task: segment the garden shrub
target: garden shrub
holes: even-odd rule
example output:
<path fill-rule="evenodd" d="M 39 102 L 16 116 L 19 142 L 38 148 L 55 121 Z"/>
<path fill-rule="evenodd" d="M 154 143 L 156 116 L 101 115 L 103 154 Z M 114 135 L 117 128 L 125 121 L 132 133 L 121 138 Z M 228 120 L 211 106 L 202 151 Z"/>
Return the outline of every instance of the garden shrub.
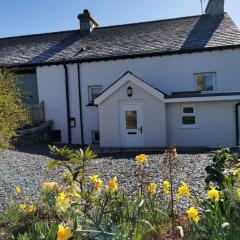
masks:
<path fill-rule="evenodd" d="M 240 233 L 240 214 L 239 216 L 240 208 L 240 167 L 238 158 L 240 154 L 230 154 L 230 149 L 222 149 L 215 152 L 213 159 L 213 164 L 206 168 L 208 175 L 207 179 L 208 199 L 202 201 L 199 207 L 201 219 L 198 224 L 193 224 L 191 236 L 196 236 L 192 239 L 203 239 L 226 240 L 234 240 L 239 239 Z M 215 187 L 211 186 L 210 183 L 215 185 Z"/>
<path fill-rule="evenodd" d="M 4 148 L 10 148 L 11 144 L 12 137 L 16 136 L 16 130 L 22 127 L 28 123 L 28 118 L 27 113 L 23 106 L 21 101 L 22 95 L 20 91 L 15 84 L 17 84 L 15 75 L 11 72 L 7 70 L 0 69 L 0 150 Z"/>

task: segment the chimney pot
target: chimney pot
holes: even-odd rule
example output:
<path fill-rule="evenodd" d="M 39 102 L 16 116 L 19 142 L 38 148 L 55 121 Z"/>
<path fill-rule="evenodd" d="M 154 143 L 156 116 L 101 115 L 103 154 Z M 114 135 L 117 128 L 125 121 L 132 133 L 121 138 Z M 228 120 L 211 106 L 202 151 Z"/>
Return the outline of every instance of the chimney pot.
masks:
<path fill-rule="evenodd" d="M 80 22 L 80 31 L 85 32 L 86 32 L 90 33 L 94 28 L 98 27 L 98 24 L 95 19 L 94 19 L 89 11 L 89 10 L 86 9 L 82 11 L 84 12 L 80 14 L 79 13 L 78 18 Z"/>
<path fill-rule="evenodd" d="M 208 4 L 205 11 L 207 13 L 205 14 L 214 15 L 219 15 L 224 14 L 224 1 L 226 0 L 209 0 Z"/>

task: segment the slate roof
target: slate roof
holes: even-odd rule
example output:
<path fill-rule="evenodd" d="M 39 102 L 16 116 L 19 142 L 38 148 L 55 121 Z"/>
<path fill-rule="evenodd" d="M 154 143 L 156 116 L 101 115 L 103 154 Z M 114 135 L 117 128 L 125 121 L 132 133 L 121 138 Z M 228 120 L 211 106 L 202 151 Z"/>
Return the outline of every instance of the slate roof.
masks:
<path fill-rule="evenodd" d="M 67 61 L 89 61 L 113 59 L 131 57 L 154 55 L 174 54 L 186 52 L 212 50 L 233 47 L 240 47 L 240 32 L 232 20 L 226 12 L 223 16 L 214 16 L 204 15 L 140 23 L 96 28 L 89 34 L 84 34 L 78 30 L 16 37 L 4 38 L 0 38 L 0 66 L 23 65 L 37 65 L 61 62 L 65 59 Z"/>

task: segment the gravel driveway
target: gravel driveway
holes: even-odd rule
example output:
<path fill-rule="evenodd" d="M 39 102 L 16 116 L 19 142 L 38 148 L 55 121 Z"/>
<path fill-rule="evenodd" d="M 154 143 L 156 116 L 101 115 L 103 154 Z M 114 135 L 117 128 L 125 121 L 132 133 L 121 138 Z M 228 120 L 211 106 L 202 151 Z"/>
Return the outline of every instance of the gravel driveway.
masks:
<path fill-rule="evenodd" d="M 23 190 L 26 196 L 36 196 L 41 183 L 47 180 L 53 180 L 58 181 L 61 174 L 58 170 L 47 170 L 47 164 L 51 158 L 50 157 L 47 146 L 39 146 L 31 146 L 27 148 L 22 148 L 18 150 L 7 150 L 0 157 L 0 212 L 4 207 L 7 199 L 15 190 L 16 186 L 20 186 Z M 135 154 L 127 153 L 116 153 L 112 154 L 101 154 L 89 165 L 88 170 L 89 174 L 96 173 L 103 179 L 105 183 L 111 178 L 116 175 L 118 178 L 119 187 L 123 186 L 127 188 L 129 192 L 134 192 L 138 183 L 135 173 L 136 165 L 134 161 Z M 174 181 L 177 185 L 182 180 L 187 182 L 196 192 L 199 195 L 203 194 L 205 173 L 205 167 L 209 164 L 211 159 L 209 154 L 178 154 L 177 160 L 177 164 L 174 165 Z M 163 155 L 154 153 L 155 154 L 149 154 L 149 164 L 146 168 L 148 175 L 148 181 L 160 183 L 168 177 L 163 161 Z"/>

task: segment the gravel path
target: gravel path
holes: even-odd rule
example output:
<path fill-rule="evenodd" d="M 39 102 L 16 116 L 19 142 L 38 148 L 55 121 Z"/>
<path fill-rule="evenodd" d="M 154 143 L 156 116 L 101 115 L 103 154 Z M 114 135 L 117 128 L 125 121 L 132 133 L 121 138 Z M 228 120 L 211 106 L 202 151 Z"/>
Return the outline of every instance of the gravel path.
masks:
<path fill-rule="evenodd" d="M 47 170 L 47 164 L 51 158 L 49 157 L 47 146 L 32 146 L 28 148 L 16 150 L 7 150 L 0 157 L 0 212 L 4 207 L 7 199 L 15 190 L 16 186 L 20 186 L 24 191 L 26 196 L 36 196 L 41 183 L 47 180 L 51 180 L 58 181 L 61 174 L 58 170 Z M 88 169 L 89 174 L 96 173 L 104 180 L 105 184 L 108 180 L 116 175 L 118 178 L 119 187 L 125 187 L 130 192 L 134 192 L 138 184 L 138 180 L 135 173 L 136 165 L 134 159 L 136 154 L 126 153 L 125 153 L 99 155 L 89 166 Z M 187 182 L 198 195 L 203 195 L 205 172 L 205 168 L 210 162 L 210 154 L 179 154 L 176 162 L 174 165 L 174 181 L 177 185 L 182 180 Z M 155 182 L 160 184 L 163 180 L 169 178 L 163 162 L 163 155 L 154 153 L 155 154 L 149 154 L 149 164 L 146 168 L 147 174 L 147 179 L 151 182 Z"/>

